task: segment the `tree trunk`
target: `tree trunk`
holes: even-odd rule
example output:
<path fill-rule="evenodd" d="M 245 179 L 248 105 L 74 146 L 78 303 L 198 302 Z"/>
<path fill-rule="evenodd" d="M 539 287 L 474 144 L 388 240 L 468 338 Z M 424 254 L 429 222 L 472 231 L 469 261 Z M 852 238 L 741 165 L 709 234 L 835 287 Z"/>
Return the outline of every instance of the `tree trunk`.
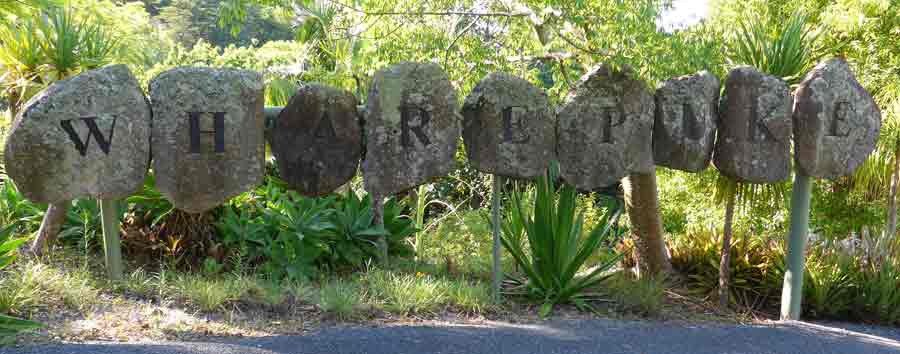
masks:
<path fill-rule="evenodd" d="M 30 248 L 30 252 L 34 255 L 38 257 L 42 256 L 45 245 L 49 245 L 56 239 L 61 228 L 65 220 L 66 214 L 71 204 L 70 200 L 59 203 L 50 204 L 45 214 L 37 235 Z"/>
<path fill-rule="evenodd" d="M 14 89 L 9 91 L 8 97 L 9 111 L 10 112 L 9 117 L 9 122 L 13 122 L 18 112 L 19 95 L 17 90 Z"/>
<path fill-rule="evenodd" d="M 898 183 L 900 183 L 900 145 L 894 154 L 894 163 L 892 176 L 890 193 L 888 201 L 888 208 L 887 212 L 888 216 L 886 234 L 887 232 L 888 237 L 893 237 L 896 235 L 897 223 L 897 203 Z"/>
<path fill-rule="evenodd" d="M 655 276 L 661 273 L 669 273 L 672 269 L 664 241 L 662 223 L 658 205 L 658 196 L 655 172 L 647 174 L 643 173 L 633 173 L 622 180 L 624 192 L 626 209 L 632 226 L 632 234 L 635 247 L 635 256 L 639 277 Z"/>
<path fill-rule="evenodd" d="M 719 277 L 718 298 L 720 308 L 725 309 L 728 307 L 729 301 L 730 261 L 730 252 L 732 236 L 732 228 L 736 194 L 733 190 L 728 197 L 726 205 L 726 211 L 723 229 L 721 255 L 719 270 Z"/>

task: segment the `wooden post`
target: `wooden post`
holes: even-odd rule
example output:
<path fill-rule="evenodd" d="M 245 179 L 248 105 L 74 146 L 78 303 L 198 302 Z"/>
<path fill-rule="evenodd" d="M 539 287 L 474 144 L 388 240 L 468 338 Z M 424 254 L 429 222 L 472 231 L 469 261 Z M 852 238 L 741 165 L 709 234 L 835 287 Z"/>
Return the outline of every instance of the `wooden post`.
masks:
<path fill-rule="evenodd" d="M 790 232 L 787 257 L 787 268 L 785 272 L 781 302 L 781 320 L 799 320 L 802 306 L 803 277 L 805 269 L 805 253 L 807 241 L 811 191 L 811 177 L 796 172 L 792 192 L 790 222 Z"/>
<path fill-rule="evenodd" d="M 117 213 L 116 205 L 115 201 L 106 199 L 99 200 L 102 223 L 102 229 L 104 241 L 105 262 L 110 280 L 118 281 L 123 279 L 123 266 L 119 234 L 119 217 Z"/>
<path fill-rule="evenodd" d="M 372 197 L 374 222 L 376 226 L 380 226 L 383 230 L 384 222 L 384 212 L 383 197 L 378 193 L 372 193 Z M 388 246 L 387 239 L 385 235 L 378 236 L 376 245 L 379 251 L 379 263 L 382 265 L 386 265 L 388 260 Z"/>
<path fill-rule="evenodd" d="M 499 303 L 501 297 L 500 293 L 503 274 L 502 273 L 501 255 L 500 224 L 501 220 L 500 215 L 500 201 L 502 193 L 502 177 L 495 174 L 493 177 L 492 200 L 492 222 L 493 244 L 493 285 L 492 289 L 494 300 Z"/>

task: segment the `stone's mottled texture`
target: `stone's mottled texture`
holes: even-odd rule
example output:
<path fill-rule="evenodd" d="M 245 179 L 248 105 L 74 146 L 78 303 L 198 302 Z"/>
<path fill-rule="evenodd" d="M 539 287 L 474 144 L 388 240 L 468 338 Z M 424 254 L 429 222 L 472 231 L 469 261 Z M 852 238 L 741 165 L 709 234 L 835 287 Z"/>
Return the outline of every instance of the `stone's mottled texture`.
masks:
<path fill-rule="evenodd" d="M 582 190 L 590 190 L 611 185 L 630 173 L 649 173 L 654 171 L 651 140 L 652 128 L 654 120 L 654 97 L 644 83 L 634 78 L 634 72 L 627 67 L 620 70 L 601 64 L 585 75 L 567 97 L 564 106 L 558 111 L 557 138 L 557 152 L 562 178 Z"/>
<path fill-rule="evenodd" d="M 402 191 L 426 182 L 431 178 L 448 174 L 456 164 L 454 158 L 460 134 L 460 117 L 456 110 L 456 93 L 447 76 L 440 67 L 434 64 L 403 62 L 378 71 L 374 77 L 369 93 L 365 118 L 365 128 L 367 136 L 366 156 L 362 164 L 366 189 L 373 194 L 386 195 Z"/>
<path fill-rule="evenodd" d="M 791 119 L 792 98 L 787 84 L 779 78 L 761 73 L 750 67 L 739 67 L 730 71 L 725 83 L 724 97 L 721 102 L 718 135 L 715 148 L 714 163 L 720 173 L 742 182 L 757 183 L 769 183 L 783 181 L 789 177 L 791 168 L 790 155 Z"/>
<path fill-rule="evenodd" d="M 142 187 L 149 166 L 150 152 L 151 111 L 136 79 L 125 65 L 114 65 L 86 72 L 71 78 L 55 82 L 28 102 L 17 117 L 7 140 L 4 153 L 6 173 L 15 181 L 18 188 L 29 200 L 41 203 L 52 203 L 87 197 L 106 199 L 124 198 Z"/>
<path fill-rule="evenodd" d="M 530 178 L 542 174 L 554 158 L 555 150 L 555 116 L 550 108 L 547 96 L 544 92 L 523 79 L 504 73 L 492 73 L 480 82 L 466 99 L 462 111 L 464 122 L 463 134 L 468 159 L 475 169 L 483 172 L 518 178 Z"/>
<path fill-rule="evenodd" d="M 360 161 L 362 149 L 362 135 L 357 110 L 357 100 L 351 93 L 318 84 L 310 84 L 300 88 L 280 114 L 271 133 L 270 145 L 277 162 L 281 176 L 291 188 L 306 196 L 320 196 L 331 192 L 347 182 L 355 175 Z"/>
<path fill-rule="evenodd" d="M 705 71 L 697 74 L 670 79 L 660 84 L 655 95 L 655 106 L 656 110 L 653 134 L 653 149 L 654 159 L 657 165 L 690 172 L 698 172 L 704 170 L 710 163 L 715 142 L 720 85 L 718 79 L 710 73 Z"/>
<path fill-rule="evenodd" d="M 239 194 L 249 190 L 261 183 L 264 173 L 264 151 L 263 79 L 258 73 L 242 70 L 184 67 L 169 70 L 158 75 L 150 82 L 150 94 L 154 118 L 152 140 L 156 185 L 160 192 L 178 208 L 190 212 L 201 212 L 212 208 Z"/>
<path fill-rule="evenodd" d="M 795 92 L 795 102 L 793 116 L 793 123 L 795 159 L 799 171 L 809 176 L 831 179 L 851 174 L 867 157 L 874 149 L 878 138 L 881 121 L 880 111 L 869 93 L 858 83 L 848 65 L 843 59 L 832 59 L 817 66 L 810 72 Z"/>

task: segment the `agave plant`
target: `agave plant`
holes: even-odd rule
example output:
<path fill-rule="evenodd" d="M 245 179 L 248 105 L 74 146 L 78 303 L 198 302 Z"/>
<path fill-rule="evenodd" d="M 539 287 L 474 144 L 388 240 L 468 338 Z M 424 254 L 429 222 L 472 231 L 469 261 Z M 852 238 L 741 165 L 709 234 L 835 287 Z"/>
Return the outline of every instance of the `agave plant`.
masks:
<path fill-rule="evenodd" d="M 525 277 L 513 280 L 526 290 L 528 294 L 543 301 L 541 315 L 548 315 L 555 304 L 571 302 L 580 307 L 587 307 L 585 300 L 591 298 L 588 289 L 608 279 L 610 268 L 622 258 L 620 253 L 580 275 L 587 260 L 604 242 L 611 234 L 611 229 L 621 212 L 621 205 L 609 209 L 594 230 L 583 236 L 584 216 L 580 213 L 576 216 L 576 192 L 574 186 L 564 185 L 558 195 L 545 176 L 537 179 L 533 210 L 530 214 L 522 202 L 522 193 L 513 193 L 512 209 L 504 223 L 501 241 L 505 249 L 512 255 Z M 523 230 L 527 241 L 528 253 L 522 243 L 517 242 L 520 236 L 517 230 Z"/>

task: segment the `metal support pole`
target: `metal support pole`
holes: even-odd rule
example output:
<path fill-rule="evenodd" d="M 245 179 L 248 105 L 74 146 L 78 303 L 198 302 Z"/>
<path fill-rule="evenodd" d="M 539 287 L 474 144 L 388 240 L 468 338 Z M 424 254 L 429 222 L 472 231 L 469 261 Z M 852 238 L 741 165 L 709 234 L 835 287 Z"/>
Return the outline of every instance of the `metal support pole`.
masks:
<path fill-rule="evenodd" d="M 493 285 L 492 289 L 494 300 L 499 303 L 500 297 L 501 282 L 503 276 L 501 266 L 501 257 L 500 224 L 501 220 L 500 215 L 500 201 L 502 193 L 502 177 L 495 174 L 493 177 L 492 200 L 492 222 L 493 244 Z"/>
<path fill-rule="evenodd" d="M 808 232 L 812 178 L 797 172 L 795 176 L 792 193 L 790 220 L 790 232 L 787 256 L 787 268 L 785 273 L 781 303 L 781 320 L 796 320 L 800 318 L 802 302 L 803 279 L 805 268 L 805 254 Z"/>
<path fill-rule="evenodd" d="M 99 200 L 102 223 L 102 229 L 104 240 L 105 261 L 108 273 L 110 279 L 116 281 L 123 279 L 123 265 L 119 235 L 119 220 L 115 201 L 106 199 Z"/>

